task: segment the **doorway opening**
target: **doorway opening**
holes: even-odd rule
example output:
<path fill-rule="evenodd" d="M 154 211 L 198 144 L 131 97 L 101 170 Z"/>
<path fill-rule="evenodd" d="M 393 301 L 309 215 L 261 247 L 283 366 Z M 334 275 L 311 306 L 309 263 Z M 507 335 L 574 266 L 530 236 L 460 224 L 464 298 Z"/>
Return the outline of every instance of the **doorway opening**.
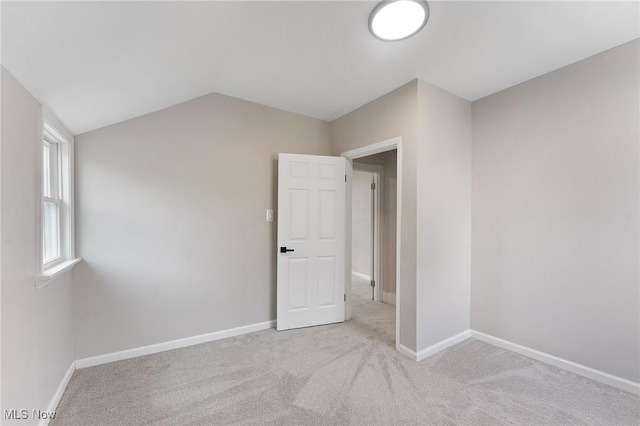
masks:
<path fill-rule="evenodd" d="M 354 318 L 366 322 L 375 321 L 377 326 L 383 325 L 398 347 L 400 331 L 400 267 L 400 244 L 401 138 L 398 137 L 341 154 L 348 160 L 349 185 L 347 187 L 347 224 L 350 228 L 347 232 L 347 269 L 349 273 L 345 281 L 345 289 L 347 294 L 346 319 Z"/>
<path fill-rule="evenodd" d="M 386 260 L 392 254 L 395 261 L 395 252 L 391 253 L 382 246 L 387 240 L 384 234 L 385 230 L 389 231 L 388 212 L 385 208 L 384 194 L 390 190 L 386 188 L 384 174 L 385 162 L 395 161 L 395 151 L 384 153 L 357 159 L 353 161 L 352 199 L 352 292 L 374 301 L 381 301 L 382 287 L 396 281 L 384 276 Z M 395 223 L 392 230 L 395 231 Z M 395 167 L 393 172 L 395 176 Z"/>
<path fill-rule="evenodd" d="M 382 207 L 382 198 L 384 191 L 382 186 L 384 169 L 383 164 L 369 164 L 361 161 L 372 157 L 364 157 L 353 162 L 352 188 L 352 275 L 351 279 L 352 287 L 352 293 L 364 298 L 375 301 L 380 301 L 379 290 L 383 283 L 380 275 L 381 261 L 380 245 L 382 237 L 382 229 L 383 221 L 381 217 Z"/>

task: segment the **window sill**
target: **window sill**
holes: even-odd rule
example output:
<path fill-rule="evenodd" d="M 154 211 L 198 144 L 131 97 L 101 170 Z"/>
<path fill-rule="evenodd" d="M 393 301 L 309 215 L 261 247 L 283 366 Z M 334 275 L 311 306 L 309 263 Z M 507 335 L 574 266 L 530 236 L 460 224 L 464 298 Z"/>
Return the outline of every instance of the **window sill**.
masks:
<path fill-rule="evenodd" d="M 36 288 L 39 289 L 43 287 L 49 283 L 72 269 L 77 264 L 83 259 L 79 258 L 76 258 L 61 263 L 54 266 L 48 269 L 37 275 L 35 280 Z"/>

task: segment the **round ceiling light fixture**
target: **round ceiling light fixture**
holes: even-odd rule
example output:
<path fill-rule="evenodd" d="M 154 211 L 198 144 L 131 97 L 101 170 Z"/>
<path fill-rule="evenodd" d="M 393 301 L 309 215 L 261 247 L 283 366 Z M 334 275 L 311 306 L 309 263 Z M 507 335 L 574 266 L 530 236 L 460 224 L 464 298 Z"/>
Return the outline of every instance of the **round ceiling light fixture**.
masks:
<path fill-rule="evenodd" d="M 369 19 L 369 29 L 372 35 L 377 38 L 384 41 L 397 41 L 405 39 L 419 32 L 426 24 L 429 18 L 430 11 L 427 1 L 421 0 L 391 0 L 389 1 L 383 1 L 376 6 L 371 13 Z"/>

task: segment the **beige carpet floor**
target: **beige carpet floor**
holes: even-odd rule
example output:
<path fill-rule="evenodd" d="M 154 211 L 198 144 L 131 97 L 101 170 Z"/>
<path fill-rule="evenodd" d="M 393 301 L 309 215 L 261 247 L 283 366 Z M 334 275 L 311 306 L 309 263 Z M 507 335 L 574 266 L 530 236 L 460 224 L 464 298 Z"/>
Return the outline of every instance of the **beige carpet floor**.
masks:
<path fill-rule="evenodd" d="M 640 398 L 473 339 L 468 340 L 419 363 L 407 359 L 394 350 L 394 307 L 370 301 L 354 295 L 354 318 L 347 323 L 280 332 L 268 330 L 234 338 L 76 371 L 59 405 L 53 425 L 171 425 L 250 424 L 326 425 L 334 424 L 385 425 L 399 424 L 494 425 L 506 424 L 529 425 L 557 424 L 640 425 Z"/>

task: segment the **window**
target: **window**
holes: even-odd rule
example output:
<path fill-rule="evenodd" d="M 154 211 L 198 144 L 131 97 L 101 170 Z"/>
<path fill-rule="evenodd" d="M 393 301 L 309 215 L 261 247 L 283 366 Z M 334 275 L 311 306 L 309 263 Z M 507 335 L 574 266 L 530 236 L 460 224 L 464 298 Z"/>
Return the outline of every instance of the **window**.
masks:
<path fill-rule="evenodd" d="M 59 142 L 45 134 L 43 141 L 43 194 L 42 217 L 42 248 L 43 264 L 45 266 L 62 258 L 62 254 L 60 237 L 61 231 L 61 210 L 63 203 L 61 189 L 61 164 Z"/>
<path fill-rule="evenodd" d="M 73 239 L 74 230 L 73 213 L 73 181 L 72 177 L 73 169 L 73 137 L 60 125 L 55 125 L 48 121 L 45 114 L 45 119 L 43 123 L 42 142 L 42 196 L 39 232 L 41 249 L 38 262 L 40 272 L 36 278 L 36 285 L 40 287 L 73 267 L 81 259 L 75 259 Z"/>

